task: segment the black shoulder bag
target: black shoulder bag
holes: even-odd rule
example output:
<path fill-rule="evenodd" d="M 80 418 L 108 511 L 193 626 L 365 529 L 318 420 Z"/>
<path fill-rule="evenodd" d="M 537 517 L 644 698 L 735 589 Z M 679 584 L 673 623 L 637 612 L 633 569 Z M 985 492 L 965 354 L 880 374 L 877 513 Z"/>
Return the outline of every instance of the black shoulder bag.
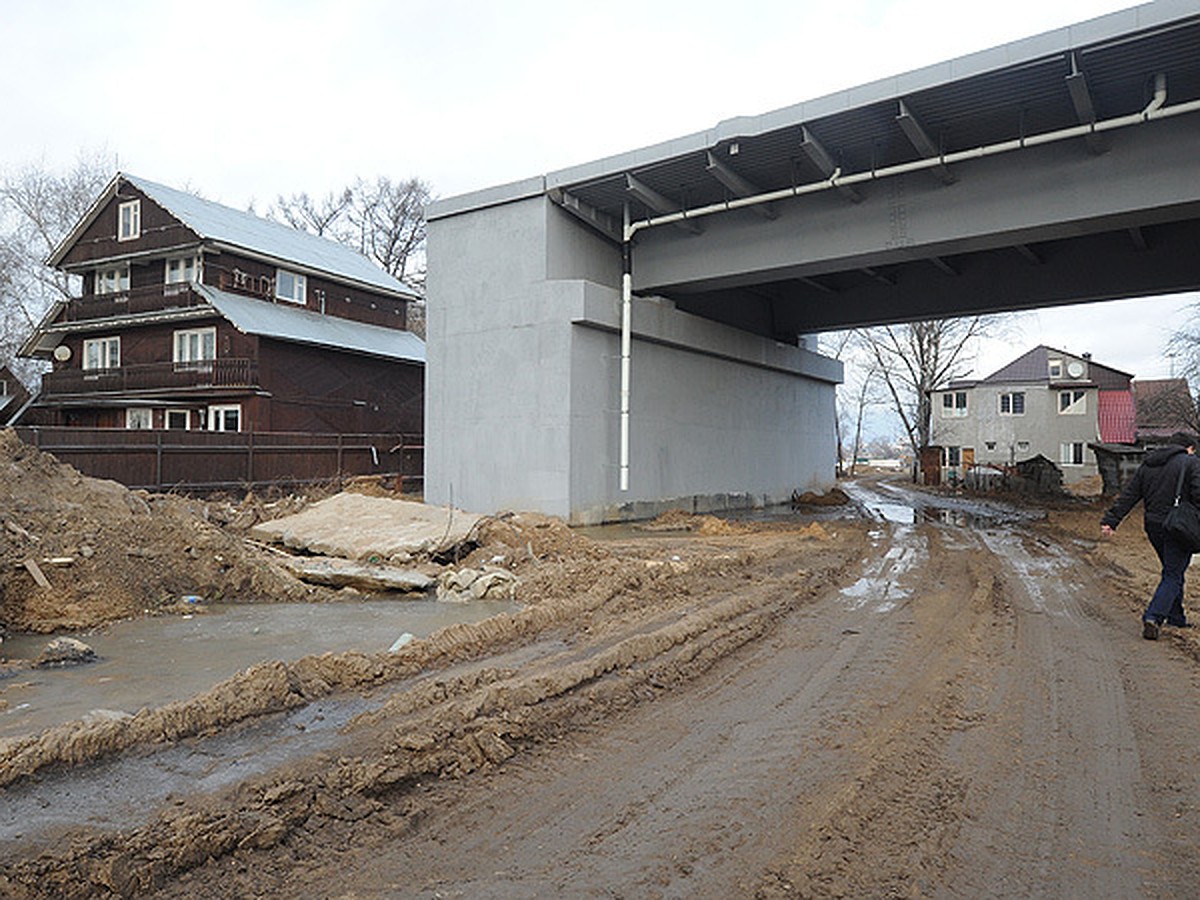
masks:
<path fill-rule="evenodd" d="M 1175 541 L 1193 553 L 1200 551 L 1200 510 L 1187 499 L 1182 496 L 1184 481 L 1190 468 L 1191 460 L 1185 460 L 1178 477 L 1174 504 L 1164 520 L 1164 529 Z"/>

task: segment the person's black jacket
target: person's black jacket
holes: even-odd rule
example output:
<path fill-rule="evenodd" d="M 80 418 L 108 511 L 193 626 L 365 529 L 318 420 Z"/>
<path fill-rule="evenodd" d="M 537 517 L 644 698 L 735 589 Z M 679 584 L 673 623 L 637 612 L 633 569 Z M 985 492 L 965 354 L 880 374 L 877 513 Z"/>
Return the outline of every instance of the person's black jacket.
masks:
<path fill-rule="evenodd" d="M 1150 451 L 1120 495 L 1103 517 L 1100 524 L 1115 528 L 1139 501 L 1144 502 L 1144 519 L 1160 525 L 1174 504 L 1176 487 L 1181 468 L 1186 466 L 1188 470 L 1184 480 L 1183 496 L 1200 506 L 1200 459 L 1186 452 L 1186 448 L 1176 445 L 1168 445 Z"/>

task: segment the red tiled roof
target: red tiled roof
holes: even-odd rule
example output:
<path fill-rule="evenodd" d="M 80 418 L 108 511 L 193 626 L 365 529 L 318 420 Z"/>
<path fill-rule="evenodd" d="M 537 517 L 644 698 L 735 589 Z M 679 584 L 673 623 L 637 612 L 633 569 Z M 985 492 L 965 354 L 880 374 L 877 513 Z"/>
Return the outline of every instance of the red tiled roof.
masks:
<path fill-rule="evenodd" d="M 1098 394 L 1099 400 L 1098 414 L 1100 438 L 1102 443 L 1129 444 L 1134 442 L 1136 436 L 1135 421 L 1135 410 L 1132 390 L 1100 390 Z"/>

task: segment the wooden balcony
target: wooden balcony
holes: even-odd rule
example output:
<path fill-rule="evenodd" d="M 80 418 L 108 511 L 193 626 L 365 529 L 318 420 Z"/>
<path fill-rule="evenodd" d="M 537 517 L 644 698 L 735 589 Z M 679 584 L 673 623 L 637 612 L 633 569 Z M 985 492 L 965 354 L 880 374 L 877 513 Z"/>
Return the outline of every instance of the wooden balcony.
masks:
<path fill-rule="evenodd" d="M 155 312 L 170 309 L 195 307 L 206 302 L 190 283 L 146 286 L 116 293 L 99 295 L 91 295 L 70 299 L 64 315 L 64 321 L 73 322 Z"/>
<path fill-rule="evenodd" d="M 159 363 L 127 366 L 99 370 L 65 369 L 44 374 L 42 382 L 42 393 L 46 396 L 73 394 L 122 394 L 136 392 L 177 389 L 255 387 L 258 382 L 257 361 L 245 358 L 228 358 L 199 362 Z"/>

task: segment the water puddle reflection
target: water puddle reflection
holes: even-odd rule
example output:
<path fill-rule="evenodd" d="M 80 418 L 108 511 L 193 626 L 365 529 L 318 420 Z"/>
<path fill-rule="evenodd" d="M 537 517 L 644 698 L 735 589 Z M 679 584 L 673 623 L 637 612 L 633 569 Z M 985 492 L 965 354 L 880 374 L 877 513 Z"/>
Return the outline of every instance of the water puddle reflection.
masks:
<path fill-rule="evenodd" d="M 93 710 L 115 710 L 129 713 L 191 697 L 247 667 L 268 660 L 291 661 L 307 655 L 352 650 L 383 653 L 406 631 L 419 639 L 453 623 L 479 621 L 492 615 L 516 611 L 520 605 L 509 601 L 446 603 L 427 598 L 310 604 L 214 605 L 192 616 L 166 616 L 137 619 L 74 635 L 97 651 L 98 662 L 70 668 L 19 671 L 0 682 L 0 737 L 32 732 L 81 717 Z M 10 635 L 0 649 L 11 660 L 34 659 L 51 638 L 45 635 Z"/>

